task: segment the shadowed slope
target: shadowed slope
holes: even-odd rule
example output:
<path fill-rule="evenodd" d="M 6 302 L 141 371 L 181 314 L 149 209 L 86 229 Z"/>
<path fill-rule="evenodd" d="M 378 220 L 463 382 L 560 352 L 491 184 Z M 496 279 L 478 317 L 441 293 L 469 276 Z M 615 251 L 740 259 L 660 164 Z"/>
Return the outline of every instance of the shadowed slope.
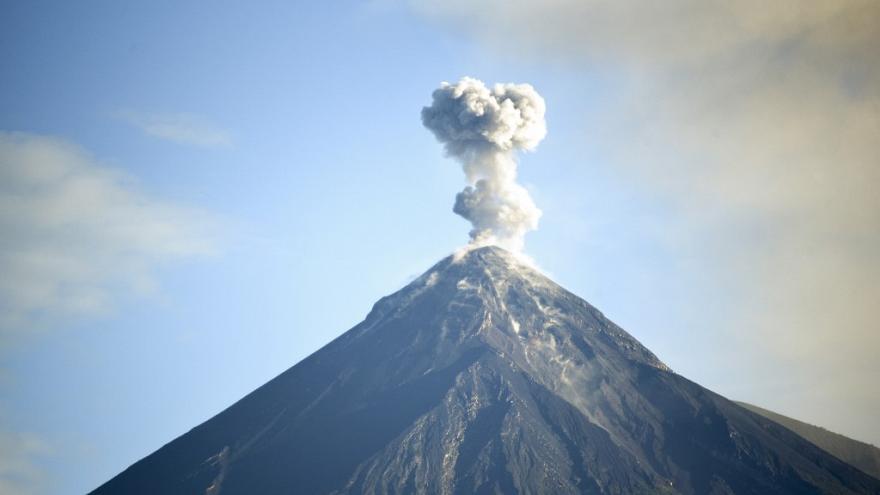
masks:
<path fill-rule="evenodd" d="M 770 419 L 780 424 L 842 460 L 856 467 L 875 478 L 880 479 L 880 449 L 870 444 L 855 440 L 819 427 L 743 402 L 735 402 L 740 406 Z"/>

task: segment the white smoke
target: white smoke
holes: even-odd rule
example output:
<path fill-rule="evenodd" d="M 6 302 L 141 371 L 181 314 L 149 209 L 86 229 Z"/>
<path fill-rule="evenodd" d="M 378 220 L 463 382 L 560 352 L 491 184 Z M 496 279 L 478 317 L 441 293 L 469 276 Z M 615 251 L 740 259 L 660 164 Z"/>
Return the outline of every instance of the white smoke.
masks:
<path fill-rule="evenodd" d="M 471 222 L 474 228 L 470 231 L 471 243 L 475 245 L 498 245 L 513 251 L 521 251 L 526 232 L 536 229 L 541 213 L 532 200 L 527 190 L 516 182 L 517 173 L 516 152 L 520 150 L 533 150 L 546 134 L 544 99 L 529 84 L 497 84 L 490 89 L 477 79 L 464 77 L 456 84 L 443 83 L 433 94 L 432 106 L 422 108 L 422 122 L 444 145 L 445 153 L 462 163 L 469 185 L 457 195 L 453 211 Z"/>

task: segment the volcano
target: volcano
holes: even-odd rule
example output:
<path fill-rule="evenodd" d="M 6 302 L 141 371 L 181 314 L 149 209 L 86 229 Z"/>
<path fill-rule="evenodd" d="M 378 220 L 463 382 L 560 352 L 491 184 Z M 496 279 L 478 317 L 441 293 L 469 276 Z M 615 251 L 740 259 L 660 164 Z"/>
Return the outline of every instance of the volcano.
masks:
<path fill-rule="evenodd" d="M 512 493 L 660 494 L 880 494 L 880 481 L 845 463 L 782 426 L 676 374 L 647 349 L 593 307 L 499 247 L 483 247 L 444 259 L 400 291 L 379 300 L 362 323 L 207 421 L 154 452 L 95 490 L 93 494 L 404 494 Z"/>

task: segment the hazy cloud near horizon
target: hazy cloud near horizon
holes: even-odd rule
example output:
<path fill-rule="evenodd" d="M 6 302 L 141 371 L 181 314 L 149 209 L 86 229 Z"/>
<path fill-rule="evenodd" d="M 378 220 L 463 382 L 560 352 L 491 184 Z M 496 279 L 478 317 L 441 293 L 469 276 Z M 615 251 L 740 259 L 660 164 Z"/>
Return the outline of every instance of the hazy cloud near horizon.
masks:
<path fill-rule="evenodd" d="M 0 132 L 0 229 L 3 233 L 0 250 L 0 343 L 9 336 L 26 332 L 46 324 L 54 317 L 93 314 L 108 311 L 119 294 L 149 292 L 154 287 L 153 270 L 158 264 L 168 260 L 211 254 L 215 249 L 210 218 L 205 213 L 151 197 L 138 190 L 132 178 L 99 163 L 79 146 L 60 139 L 30 134 Z"/>
<path fill-rule="evenodd" d="M 52 448 L 43 440 L 35 435 L 17 432 L 11 432 L 0 428 L 0 494 L 33 495 L 47 493 L 50 484 L 44 471 L 38 466 L 37 459 L 52 453 Z"/>
<path fill-rule="evenodd" d="M 180 144 L 204 148 L 227 148 L 233 144 L 231 134 L 205 118 L 191 113 L 147 113 L 131 111 L 123 111 L 118 113 L 119 118 L 142 131 L 147 135 L 155 138 Z"/>
<path fill-rule="evenodd" d="M 740 356 L 758 353 L 744 372 L 765 377 L 766 389 L 755 392 L 777 402 L 764 405 L 806 419 L 878 442 L 877 424 L 880 337 L 875 312 L 880 300 L 880 132 L 880 2 L 851 0 L 838 2 L 709 2 L 686 0 L 658 3 L 643 1 L 606 2 L 557 0 L 545 2 L 451 1 L 419 3 L 414 9 L 452 29 L 480 40 L 500 54 L 511 53 L 605 75 L 618 84 L 613 103 L 593 118 L 602 132 L 590 137 L 634 186 L 675 206 L 678 214 L 656 229 L 669 246 L 728 291 L 725 314 L 700 314 L 700 300 L 690 310 L 725 342 L 718 358 L 732 366 Z"/>

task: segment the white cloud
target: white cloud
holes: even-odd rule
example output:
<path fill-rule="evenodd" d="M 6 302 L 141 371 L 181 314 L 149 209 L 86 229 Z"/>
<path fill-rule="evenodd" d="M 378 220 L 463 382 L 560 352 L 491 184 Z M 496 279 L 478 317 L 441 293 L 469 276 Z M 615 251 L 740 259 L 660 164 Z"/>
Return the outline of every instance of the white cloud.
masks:
<path fill-rule="evenodd" d="M 0 133 L 0 274 L 0 337 L 28 331 L 59 316 L 95 314 L 108 310 L 119 293 L 143 293 L 153 288 L 152 268 L 164 261 L 212 253 L 211 220 L 203 213 L 153 198 L 137 190 L 130 177 L 99 164 L 87 152 L 75 145 L 58 139 L 21 133 Z"/>
<path fill-rule="evenodd" d="M 51 454 L 51 448 L 40 438 L 30 434 L 16 433 L 0 430 L 0 495 L 35 495 L 47 493 L 48 485 L 45 472 L 40 468 L 37 461 L 41 457 Z"/>
<path fill-rule="evenodd" d="M 150 136 L 160 139 L 182 144 L 205 148 L 225 148 L 231 146 L 233 142 L 229 132 L 220 128 L 203 117 L 187 113 L 149 114 L 128 111 L 120 113 L 121 118 Z"/>

